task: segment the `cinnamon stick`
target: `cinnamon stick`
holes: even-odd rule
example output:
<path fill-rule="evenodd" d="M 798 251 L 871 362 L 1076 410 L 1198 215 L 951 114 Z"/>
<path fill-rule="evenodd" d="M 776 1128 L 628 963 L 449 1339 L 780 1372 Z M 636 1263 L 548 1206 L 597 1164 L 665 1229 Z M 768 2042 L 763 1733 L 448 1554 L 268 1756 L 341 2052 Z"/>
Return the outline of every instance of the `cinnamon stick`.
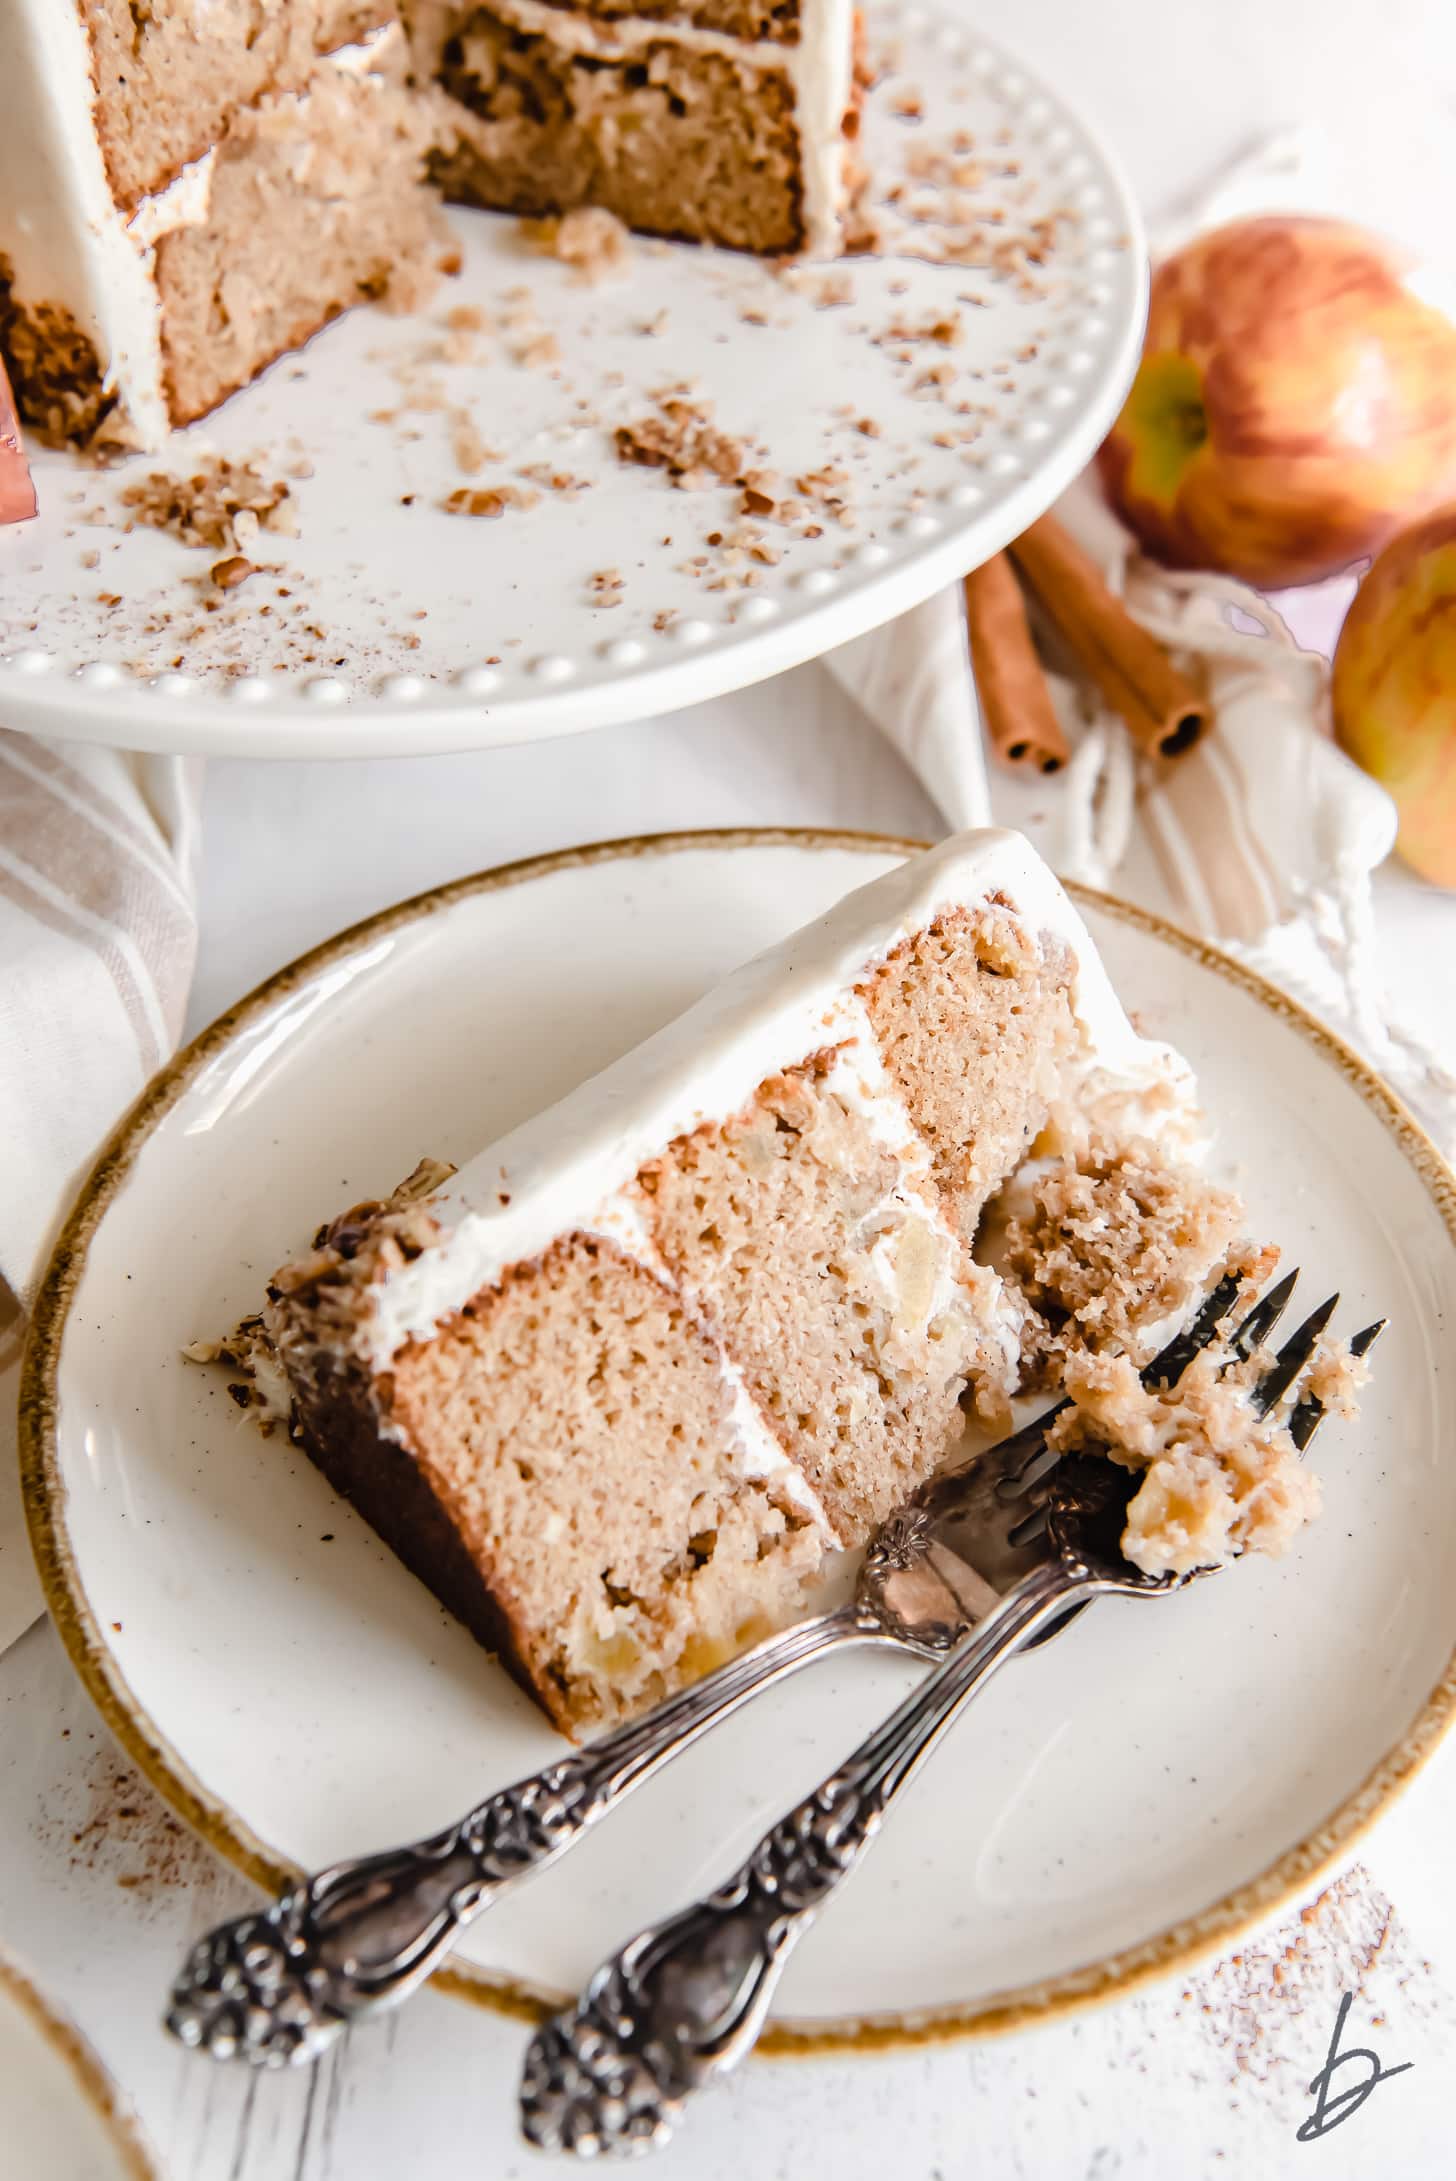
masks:
<path fill-rule="evenodd" d="M 1053 516 L 1040 517 L 1009 549 L 1017 567 L 1107 703 L 1123 716 L 1136 743 L 1149 754 L 1173 757 L 1193 746 L 1208 726 L 1208 709 L 1199 691 L 1173 664 L 1164 650 L 1135 620 L 1105 582 L 1093 561 Z"/>
<path fill-rule="evenodd" d="M 1030 633 L 1020 589 L 1006 554 L 1002 551 L 963 579 L 971 660 L 986 728 L 996 755 L 1012 769 L 1033 768 L 1049 774 L 1066 762 L 1069 752 Z"/>

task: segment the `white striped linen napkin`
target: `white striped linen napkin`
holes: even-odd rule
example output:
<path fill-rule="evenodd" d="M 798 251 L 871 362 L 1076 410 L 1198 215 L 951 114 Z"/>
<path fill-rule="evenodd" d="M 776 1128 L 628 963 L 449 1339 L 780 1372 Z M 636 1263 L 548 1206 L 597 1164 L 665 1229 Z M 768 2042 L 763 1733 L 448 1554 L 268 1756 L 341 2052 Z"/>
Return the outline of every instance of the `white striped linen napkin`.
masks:
<path fill-rule="evenodd" d="M 28 1303 L 64 1209 L 103 1137 L 179 1040 L 196 954 L 194 884 L 201 774 L 197 762 L 42 742 L 0 730 L 0 1144 L 0 1651 L 39 1613 L 41 1603 L 21 1514 L 15 1441 L 19 1365 Z"/>

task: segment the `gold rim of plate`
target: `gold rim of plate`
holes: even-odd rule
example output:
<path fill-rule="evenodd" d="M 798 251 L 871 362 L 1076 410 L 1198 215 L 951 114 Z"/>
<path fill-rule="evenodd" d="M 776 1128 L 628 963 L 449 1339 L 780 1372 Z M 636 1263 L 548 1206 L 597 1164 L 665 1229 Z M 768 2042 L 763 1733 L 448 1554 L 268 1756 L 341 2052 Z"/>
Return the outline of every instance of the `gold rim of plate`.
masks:
<path fill-rule="evenodd" d="M 0 1992 L 12 1999 L 46 2043 L 62 2061 L 84 2100 L 99 2120 L 118 2155 L 122 2171 L 133 2181 L 160 2181 L 160 2177 L 129 2108 L 111 2075 L 82 2034 L 46 2002 L 28 1975 L 13 1956 L 0 1949 Z"/>
<path fill-rule="evenodd" d="M 670 832 L 615 840 L 512 862 L 429 889 L 346 929 L 277 972 L 217 1018 L 161 1069 L 109 1138 L 68 1215 L 36 1298 L 20 1384 L 20 1468 L 29 1531 L 47 1604 L 74 1666 L 112 1731 L 163 1797 L 209 1844 L 271 1894 L 301 1875 L 208 1791 L 155 1728 L 126 1682 L 86 1598 L 68 1535 L 58 1449 L 60 1363 L 66 1323 L 93 1235 L 152 1132 L 191 1082 L 257 1015 L 334 963 L 389 934 L 465 900 L 569 868 L 693 850 L 775 846 L 907 855 L 923 850 L 924 841 L 858 831 L 806 828 L 736 828 Z M 809 2021 L 771 2020 L 756 2049 L 777 2056 L 883 2049 L 996 2033 L 1044 2022 L 1191 1966 L 1307 1892 L 1320 1873 L 1345 1856 L 1423 1765 L 1456 1717 L 1455 1652 L 1409 1728 L 1341 1806 L 1260 1874 L 1146 1940 L 1056 1976 L 948 2007 Z M 1074 899 L 1150 935 L 1224 978 L 1294 1029 L 1340 1074 L 1387 1129 L 1425 1188 L 1456 1247 L 1456 1177 L 1401 1100 L 1355 1051 L 1297 1002 L 1214 946 L 1117 897 L 1072 883 Z M 538 2022 L 567 1998 L 459 1961 L 435 1973 L 434 1987 L 509 2016 Z"/>

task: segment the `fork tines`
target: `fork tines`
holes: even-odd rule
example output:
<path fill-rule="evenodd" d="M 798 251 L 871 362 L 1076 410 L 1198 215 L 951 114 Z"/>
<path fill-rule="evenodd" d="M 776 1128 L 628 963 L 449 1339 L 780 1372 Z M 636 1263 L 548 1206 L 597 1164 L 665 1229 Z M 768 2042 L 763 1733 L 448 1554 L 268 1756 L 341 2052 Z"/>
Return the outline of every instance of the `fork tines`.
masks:
<path fill-rule="evenodd" d="M 1289 1419 L 1288 1428 L 1297 1450 L 1301 1453 L 1305 1451 L 1326 1413 L 1324 1403 L 1315 1394 L 1307 1394 L 1296 1405 Z M 1366 1355 L 1385 1328 L 1388 1321 L 1382 1317 L 1353 1335 L 1348 1344 L 1350 1355 L 1358 1360 Z"/>
<path fill-rule="evenodd" d="M 1175 1386 L 1198 1353 L 1214 1339 L 1237 1299 L 1240 1283 L 1236 1274 L 1226 1274 L 1212 1289 L 1189 1324 L 1140 1373 L 1143 1385 L 1165 1391 Z M 1314 1358 L 1319 1342 L 1339 1303 L 1338 1291 L 1305 1318 L 1250 1389 L 1250 1402 L 1257 1417 L 1267 1416 L 1293 1389 Z M 1028 1442 L 1028 1455 L 1018 1470 L 1004 1476 L 996 1490 L 1004 1501 L 1027 1494 L 1056 1468 L 1062 1456 L 1045 1445 L 1045 1430 L 1068 1404 L 1064 1398 L 1016 1436 Z M 1258 1301 L 1228 1339 L 1232 1352 L 1241 1359 L 1253 1356 L 1263 1347 L 1288 1304 L 1300 1274 L 1296 1267 Z M 1287 1424 L 1298 1452 L 1304 1453 L 1325 1415 L 1324 1404 L 1308 1394 L 1292 1408 Z M 1046 1525 L 1046 1509 L 1038 1502 L 1009 1534 L 1012 1544 L 1028 1544 Z M 1382 1318 L 1353 1336 L 1349 1348 L 1356 1357 L 1365 1355 L 1387 1323 Z"/>
<path fill-rule="evenodd" d="M 1269 1369 L 1258 1379 L 1250 1390 L 1250 1398 L 1255 1414 L 1261 1417 L 1268 1415 L 1291 1389 L 1312 1360 L 1319 1340 L 1338 1306 L 1339 1295 L 1336 1291 L 1304 1321 L 1278 1353 Z"/>

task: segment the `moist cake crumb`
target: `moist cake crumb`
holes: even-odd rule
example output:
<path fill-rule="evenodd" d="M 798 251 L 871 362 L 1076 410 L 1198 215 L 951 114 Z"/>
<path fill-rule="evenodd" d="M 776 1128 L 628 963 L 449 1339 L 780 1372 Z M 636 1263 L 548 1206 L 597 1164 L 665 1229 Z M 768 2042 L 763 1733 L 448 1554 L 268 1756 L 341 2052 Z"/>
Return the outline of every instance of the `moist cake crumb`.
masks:
<path fill-rule="evenodd" d="M 448 514 L 488 519 L 500 518 L 508 509 L 526 510 L 539 503 L 540 493 L 511 484 L 485 489 L 457 488 L 440 504 Z"/>
<path fill-rule="evenodd" d="M 580 278 L 593 285 L 625 275 L 631 264 L 631 250 L 628 229 L 613 213 L 601 206 L 581 205 L 559 217 L 523 221 L 522 226 L 527 238 L 561 261 L 575 268 Z"/>
<path fill-rule="evenodd" d="M 234 555 L 213 564 L 210 572 L 213 583 L 220 589 L 229 590 L 236 588 L 258 570 L 254 563 L 242 555 Z"/>
<path fill-rule="evenodd" d="M 1239 1200 L 1190 1166 L 1172 1161 L 1152 1142 L 1114 1143 L 1095 1135 L 1083 1149 L 1015 1179 L 996 1209 L 996 1262 L 1017 1287 L 1028 1312 L 1022 1359 L 1027 1383 L 1045 1382 L 1068 1354 L 1119 1349 L 1139 1363 L 1149 1360 L 1169 1321 L 1186 1315 L 1214 1265 L 1228 1261 L 1241 1237 L 1244 1212 Z M 1238 1267 L 1247 1287 L 1271 1268 L 1260 1253 L 1245 1249 Z"/>

